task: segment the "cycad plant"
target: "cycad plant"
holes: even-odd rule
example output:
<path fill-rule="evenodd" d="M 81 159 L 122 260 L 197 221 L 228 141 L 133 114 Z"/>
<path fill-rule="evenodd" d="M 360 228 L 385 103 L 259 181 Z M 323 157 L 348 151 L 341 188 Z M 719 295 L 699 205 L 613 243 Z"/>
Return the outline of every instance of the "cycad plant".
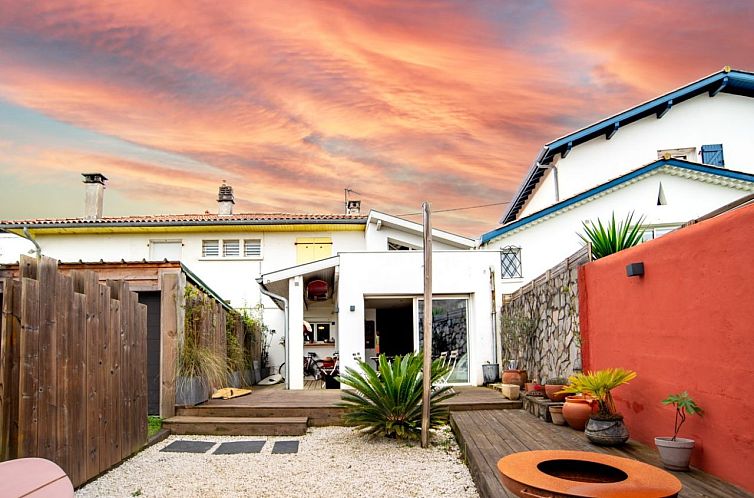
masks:
<path fill-rule="evenodd" d="M 421 432 L 423 379 L 422 373 L 423 361 L 423 353 L 414 353 L 395 357 L 390 363 L 383 354 L 379 358 L 379 373 L 364 361 L 358 361 L 358 369 L 346 369 L 345 373 L 339 378 L 340 382 L 354 389 L 343 391 L 343 401 L 338 405 L 349 409 L 344 416 L 345 422 L 356 427 L 368 436 L 382 436 L 403 439 L 419 439 Z M 448 386 L 436 386 L 437 382 L 449 373 L 450 367 L 442 365 L 439 360 L 435 360 L 432 365 L 431 379 L 434 386 L 430 396 L 430 429 L 443 425 L 447 418 L 447 411 L 440 407 L 438 403 L 455 395 Z"/>
<path fill-rule="evenodd" d="M 644 231 L 643 223 L 646 217 L 642 216 L 634 223 L 634 212 L 630 212 L 623 221 L 617 222 L 614 211 L 605 226 L 599 218 L 595 221 L 590 220 L 581 222 L 585 232 L 578 235 L 584 242 L 592 244 L 592 258 L 595 260 L 639 244 L 641 242 Z"/>
<path fill-rule="evenodd" d="M 574 394 L 581 393 L 589 395 L 597 401 L 598 405 L 598 412 L 594 418 L 603 419 L 610 419 L 619 417 L 612 397 L 611 390 L 629 382 L 637 376 L 636 372 L 621 368 L 610 368 L 593 372 L 581 373 L 569 377 L 568 382 L 570 383 L 559 393 L 565 393 Z"/>

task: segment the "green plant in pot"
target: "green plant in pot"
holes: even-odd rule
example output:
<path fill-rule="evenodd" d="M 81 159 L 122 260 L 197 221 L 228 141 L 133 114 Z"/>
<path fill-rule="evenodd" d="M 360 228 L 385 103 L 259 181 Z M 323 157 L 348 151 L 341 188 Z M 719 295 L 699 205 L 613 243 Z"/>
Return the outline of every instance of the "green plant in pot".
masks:
<path fill-rule="evenodd" d="M 597 404 L 598 408 L 597 412 L 591 415 L 585 429 L 585 433 L 588 439 L 595 444 L 606 446 L 613 446 L 625 443 L 629 437 L 628 431 L 623 421 L 623 417 L 616 409 L 611 391 L 616 388 L 629 382 L 636 377 L 636 372 L 621 368 L 612 368 L 577 374 L 570 377 L 568 385 L 560 392 L 570 394 L 582 393 L 591 396 Z"/>
<path fill-rule="evenodd" d="M 568 380 L 563 377 L 550 377 L 545 382 L 544 388 L 546 396 L 553 402 L 564 402 L 566 395 L 562 390 L 568 385 Z"/>
<path fill-rule="evenodd" d="M 176 405 L 192 406 L 207 400 L 210 388 L 220 387 L 225 384 L 228 374 L 228 365 L 224 357 L 206 346 L 199 345 L 195 339 L 189 335 L 185 339 L 179 353 L 178 364 L 178 374 L 176 394 Z"/>
<path fill-rule="evenodd" d="M 667 468 L 671 470 L 684 471 L 688 471 L 691 454 L 695 444 L 693 439 L 681 438 L 677 437 L 681 427 L 686 420 L 686 415 L 696 415 L 703 416 L 703 411 L 688 394 L 685 390 L 684 392 L 676 394 L 672 394 L 662 401 L 662 405 L 673 405 L 676 411 L 673 437 L 655 437 L 655 444 L 658 449 L 662 463 Z"/>

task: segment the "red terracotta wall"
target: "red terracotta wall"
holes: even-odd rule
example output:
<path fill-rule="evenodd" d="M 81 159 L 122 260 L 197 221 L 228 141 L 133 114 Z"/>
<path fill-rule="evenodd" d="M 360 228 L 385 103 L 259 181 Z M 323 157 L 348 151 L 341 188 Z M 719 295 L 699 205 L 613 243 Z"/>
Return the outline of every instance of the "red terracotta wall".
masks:
<path fill-rule="evenodd" d="M 661 238 L 588 264 L 582 268 L 580 276 L 580 304 L 584 368 L 592 370 L 610 367 L 622 367 L 637 370 L 638 378 L 614 392 L 619 410 L 623 413 L 632 437 L 651 446 L 655 436 L 672 436 L 674 411 L 659 402 L 669 394 L 686 390 L 706 412 L 703 418 L 689 417 L 680 434 L 698 441 L 691 461 L 693 465 L 754 492 L 754 206 L 748 206 L 669 234 Z M 644 262 L 644 277 L 626 277 L 625 266 L 634 262 Z"/>

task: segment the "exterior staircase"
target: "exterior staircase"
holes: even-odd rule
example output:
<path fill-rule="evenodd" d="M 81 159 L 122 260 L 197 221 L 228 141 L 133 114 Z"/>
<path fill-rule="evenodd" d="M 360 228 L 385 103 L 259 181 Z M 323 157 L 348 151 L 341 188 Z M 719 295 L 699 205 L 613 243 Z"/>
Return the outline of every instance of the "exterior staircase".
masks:
<path fill-rule="evenodd" d="M 215 416 L 201 414 L 203 415 L 177 415 L 163 421 L 163 427 L 170 430 L 172 434 L 215 435 L 264 436 L 277 436 L 281 435 L 290 436 L 305 435 L 308 425 L 308 417 L 257 417 L 235 416 Z"/>

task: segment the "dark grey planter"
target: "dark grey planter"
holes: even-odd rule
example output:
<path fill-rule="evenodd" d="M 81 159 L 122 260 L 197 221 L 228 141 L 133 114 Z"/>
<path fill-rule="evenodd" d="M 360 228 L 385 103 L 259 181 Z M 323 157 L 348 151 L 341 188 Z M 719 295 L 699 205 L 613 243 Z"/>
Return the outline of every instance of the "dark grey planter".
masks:
<path fill-rule="evenodd" d="M 183 406 L 193 406 L 205 402 L 209 399 L 209 390 L 204 379 L 197 377 L 178 377 L 176 385 L 176 405 Z"/>
<path fill-rule="evenodd" d="M 242 387 L 242 377 L 241 372 L 237 371 L 235 371 L 230 373 L 228 377 L 228 381 L 229 387 L 238 388 Z"/>
<path fill-rule="evenodd" d="M 602 446 L 615 446 L 623 444 L 629 439 L 629 433 L 622 418 L 614 420 L 601 420 L 590 418 L 587 423 L 585 430 L 585 434 L 592 443 Z"/>
<path fill-rule="evenodd" d="M 242 372 L 242 382 L 243 382 L 242 386 L 249 386 L 253 385 L 256 381 L 253 374 L 253 370 L 249 369 L 247 369 Z"/>
<path fill-rule="evenodd" d="M 482 364 L 483 374 L 483 378 L 484 384 L 488 384 L 495 383 L 500 377 L 499 364 Z"/>

